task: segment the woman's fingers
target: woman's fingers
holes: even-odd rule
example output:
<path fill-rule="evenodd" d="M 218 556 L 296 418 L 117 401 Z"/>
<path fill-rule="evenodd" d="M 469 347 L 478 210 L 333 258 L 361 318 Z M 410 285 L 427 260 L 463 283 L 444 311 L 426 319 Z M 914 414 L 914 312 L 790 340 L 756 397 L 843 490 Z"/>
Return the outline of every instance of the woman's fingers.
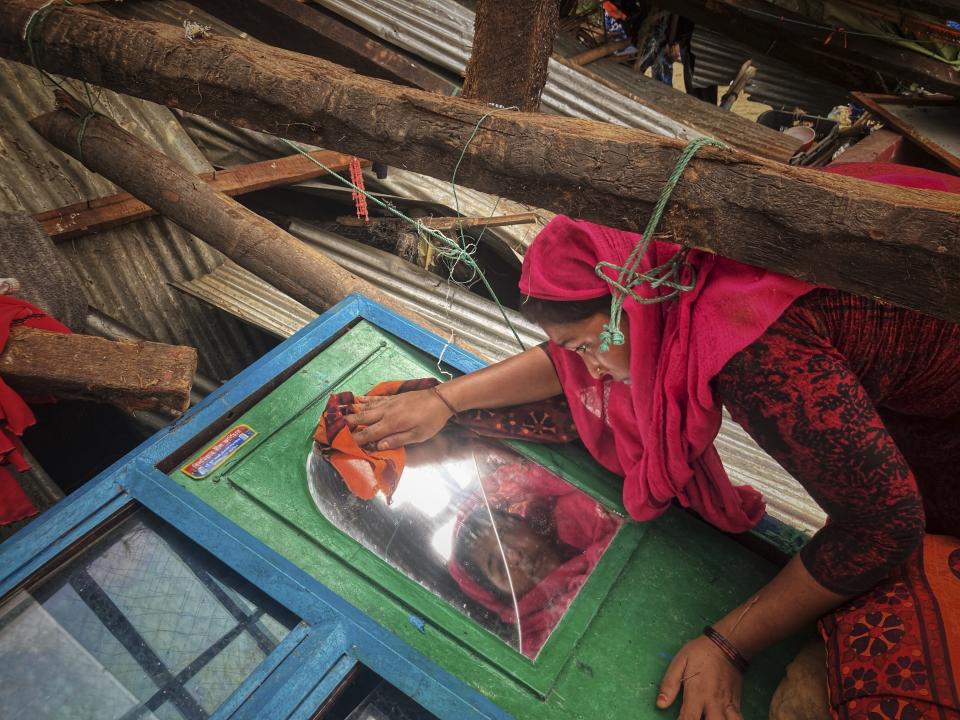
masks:
<path fill-rule="evenodd" d="M 673 704 L 681 688 L 682 684 L 683 673 L 686 663 L 684 656 L 678 654 L 671 662 L 662 680 L 656 702 L 657 707 L 662 709 L 668 707 Z"/>

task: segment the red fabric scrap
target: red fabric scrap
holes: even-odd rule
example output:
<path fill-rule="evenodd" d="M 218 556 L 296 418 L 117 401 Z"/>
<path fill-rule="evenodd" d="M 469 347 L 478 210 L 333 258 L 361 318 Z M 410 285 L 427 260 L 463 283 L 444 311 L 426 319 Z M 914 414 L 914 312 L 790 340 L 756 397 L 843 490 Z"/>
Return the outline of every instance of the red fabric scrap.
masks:
<path fill-rule="evenodd" d="M 9 464 L 22 473 L 31 467 L 23 456 L 19 438 L 27 428 L 35 424 L 35 417 L 26 402 L 14 391 L 0 379 L 0 525 L 5 525 L 36 514 L 38 510 L 5 466 Z M 12 296 L 0 295 L 0 353 L 4 349 L 12 326 L 23 326 L 56 332 L 69 333 L 69 329 L 35 306 Z"/>

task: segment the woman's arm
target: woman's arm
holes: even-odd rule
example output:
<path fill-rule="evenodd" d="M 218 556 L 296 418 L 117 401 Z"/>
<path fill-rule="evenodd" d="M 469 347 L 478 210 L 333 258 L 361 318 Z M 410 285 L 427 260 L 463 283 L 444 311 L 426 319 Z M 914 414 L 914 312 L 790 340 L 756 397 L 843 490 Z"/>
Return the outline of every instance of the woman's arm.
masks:
<path fill-rule="evenodd" d="M 377 448 L 383 450 L 427 440 L 441 430 L 452 414 L 450 407 L 458 412 L 480 408 L 497 408 L 539 401 L 560 394 L 562 390 L 555 368 L 544 347 L 535 347 L 491 366 L 453 379 L 438 388 L 442 398 L 433 390 L 416 391 L 388 397 L 371 397 L 359 398 L 364 406 L 362 412 L 347 417 L 350 427 L 367 426 L 353 436 L 362 445 L 375 443 Z"/>
<path fill-rule="evenodd" d="M 755 595 L 714 624 L 714 628 L 731 642 L 745 657 L 749 658 L 771 645 L 810 625 L 818 618 L 847 600 L 847 596 L 835 594 L 822 586 L 811 576 L 798 556 L 792 559 L 776 577 Z M 658 707 L 665 708 L 672 704 L 683 688 L 681 719 L 699 720 L 702 714 L 709 720 L 730 720 L 740 717 L 740 692 L 742 680 L 740 673 L 709 638 L 701 636 L 685 644 L 674 658 L 662 680 L 657 702 Z"/>
<path fill-rule="evenodd" d="M 715 379 L 716 394 L 737 422 L 810 493 L 831 519 L 772 582 L 713 626 L 747 657 L 809 624 L 850 597 L 862 594 L 908 558 L 922 541 L 925 523 L 922 502 L 912 471 L 878 414 L 873 401 L 841 353 L 816 333 L 812 324 L 779 322 L 749 347 L 734 356 Z M 708 638 L 697 638 L 683 647 L 664 678 L 661 706 L 674 699 L 684 677 L 684 709 L 680 718 L 699 718 L 696 708 L 709 708 L 707 719 L 735 717 L 729 705 L 739 706 L 739 674 Z"/>

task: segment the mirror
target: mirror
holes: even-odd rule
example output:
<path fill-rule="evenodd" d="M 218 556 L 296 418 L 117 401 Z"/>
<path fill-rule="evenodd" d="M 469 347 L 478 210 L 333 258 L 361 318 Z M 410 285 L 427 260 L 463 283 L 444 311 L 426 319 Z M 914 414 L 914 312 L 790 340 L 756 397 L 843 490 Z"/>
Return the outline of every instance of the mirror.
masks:
<path fill-rule="evenodd" d="M 448 429 L 426 443 L 407 447 L 407 463 L 390 503 L 381 494 L 368 501 L 355 497 L 316 444 L 307 462 L 308 487 L 319 512 L 344 533 L 530 658 L 536 657 L 621 525 L 623 520 L 553 473 L 500 444 L 484 440 L 462 430 Z"/>

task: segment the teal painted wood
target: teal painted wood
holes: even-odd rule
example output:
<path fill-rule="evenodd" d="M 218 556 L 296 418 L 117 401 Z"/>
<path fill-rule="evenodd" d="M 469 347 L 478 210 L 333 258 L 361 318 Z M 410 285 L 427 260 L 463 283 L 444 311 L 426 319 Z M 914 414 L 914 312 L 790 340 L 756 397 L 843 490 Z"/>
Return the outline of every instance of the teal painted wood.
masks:
<path fill-rule="evenodd" d="M 261 688 L 268 678 L 276 676 L 279 666 L 288 660 L 295 650 L 300 647 L 309 636 L 310 627 L 304 623 L 300 623 L 283 639 L 275 649 L 243 682 L 211 716 L 209 720 L 224 720 L 235 716 L 238 709 L 244 702 L 248 701 L 254 692 Z"/>

